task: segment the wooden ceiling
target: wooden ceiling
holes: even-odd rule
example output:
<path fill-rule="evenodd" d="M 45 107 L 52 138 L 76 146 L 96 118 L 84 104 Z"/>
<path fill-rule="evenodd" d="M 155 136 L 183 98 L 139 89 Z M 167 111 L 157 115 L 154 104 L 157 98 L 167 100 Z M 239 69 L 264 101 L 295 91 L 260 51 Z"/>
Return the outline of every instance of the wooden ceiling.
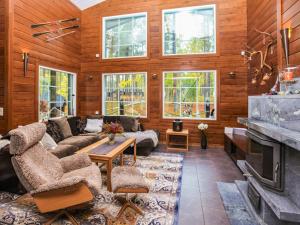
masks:
<path fill-rule="evenodd" d="M 79 9 L 84 10 L 88 8 L 98 4 L 106 0 L 71 0 L 72 3 L 76 5 Z"/>

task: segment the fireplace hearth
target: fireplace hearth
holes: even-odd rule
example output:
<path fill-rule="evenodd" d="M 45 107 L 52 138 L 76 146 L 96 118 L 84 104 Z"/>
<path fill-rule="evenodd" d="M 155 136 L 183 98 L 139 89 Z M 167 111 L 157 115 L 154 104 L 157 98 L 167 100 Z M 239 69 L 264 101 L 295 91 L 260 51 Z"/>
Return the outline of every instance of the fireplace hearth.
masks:
<path fill-rule="evenodd" d="M 253 215 L 260 224 L 269 225 L 300 225 L 300 121 L 300 117 L 297 112 L 300 110 L 300 96 L 257 96 L 253 97 L 249 97 L 249 118 L 239 118 L 238 122 L 248 127 L 249 146 L 246 160 L 240 160 L 237 164 L 247 177 L 247 181 L 236 181 L 236 184 L 249 208 Z"/>

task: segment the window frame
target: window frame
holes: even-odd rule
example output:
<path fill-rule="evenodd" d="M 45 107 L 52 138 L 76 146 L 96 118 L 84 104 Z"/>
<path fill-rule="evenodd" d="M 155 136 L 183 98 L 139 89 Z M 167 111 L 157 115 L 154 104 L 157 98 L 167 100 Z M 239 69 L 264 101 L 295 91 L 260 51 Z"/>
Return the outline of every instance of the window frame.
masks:
<path fill-rule="evenodd" d="M 218 46 L 217 23 L 217 5 L 215 4 L 207 4 L 209 5 L 194 6 L 188 7 L 184 7 L 169 9 L 162 10 L 162 56 L 165 57 L 187 56 L 189 55 L 192 56 L 201 55 L 199 56 L 212 55 L 216 55 L 218 52 Z M 193 53 L 189 53 L 183 54 L 185 53 L 177 54 L 166 54 L 165 51 L 165 21 L 164 19 L 165 13 L 170 12 L 174 12 L 178 11 L 179 12 L 182 10 L 203 9 L 207 8 L 211 7 L 212 7 L 214 12 L 214 31 L 215 47 L 215 51 L 213 52 Z"/>
<path fill-rule="evenodd" d="M 74 97 L 74 101 L 73 105 L 74 109 L 74 115 L 67 115 L 67 117 L 75 117 L 77 114 L 77 73 L 71 72 L 68 71 L 55 68 L 41 65 L 39 65 L 38 70 L 38 79 L 37 77 L 38 87 L 38 121 L 40 122 L 43 120 L 40 120 L 40 84 L 40 70 L 43 69 L 53 70 L 53 71 L 65 73 L 73 75 L 74 77 L 73 92 L 75 96 Z M 58 117 L 52 117 L 54 118 L 49 118 L 45 121 L 47 121 L 50 119 L 60 118 Z"/>
<path fill-rule="evenodd" d="M 217 121 L 218 119 L 218 89 L 218 83 L 217 85 L 218 79 L 218 72 L 216 69 L 212 70 L 183 70 L 167 71 L 163 71 L 162 76 L 162 119 L 179 119 L 186 120 L 205 121 Z M 214 72 L 215 76 L 215 86 L 214 84 L 215 96 L 214 101 L 215 109 L 214 114 L 215 112 L 215 117 L 213 118 L 198 118 L 184 117 L 178 116 L 180 117 L 166 117 L 165 114 L 165 74 L 170 73 L 188 73 L 186 72 L 197 73 L 210 72 Z"/>
<path fill-rule="evenodd" d="M 136 74 L 144 74 L 145 76 L 145 87 L 146 99 L 145 97 L 146 103 L 146 112 L 145 116 L 141 116 L 125 115 L 115 115 L 118 116 L 122 116 L 120 117 L 126 116 L 138 118 L 145 119 L 149 118 L 148 117 L 148 73 L 146 72 L 126 72 L 122 73 L 118 72 L 119 73 L 103 73 L 102 76 L 102 89 L 101 93 L 102 97 L 102 115 L 105 116 L 115 116 L 113 115 L 106 115 L 105 112 L 105 97 L 104 93 L 105 87 L 105 76 L 119 75 Z"/>
<path fill-rule="evenodd" d="M 115 60 L 122 59 L 147 58 L 148 56 L 148 13 L 146 12 L 142 12 L 138 13 L 135 13 L 125 14 L 113 16 L 102 17 L 102 60 Z M 146 51 L 144 55 L 140 56 L 136 56 L 118 57 L 108 58 L 105 56 L 106 46 L 106 40 L 105 35 L 106 37 L 106 21 L 110 19 L 131 18 L 129 17 L 139 16 L 141 15 L 145 16 L 146 20 Z"/>

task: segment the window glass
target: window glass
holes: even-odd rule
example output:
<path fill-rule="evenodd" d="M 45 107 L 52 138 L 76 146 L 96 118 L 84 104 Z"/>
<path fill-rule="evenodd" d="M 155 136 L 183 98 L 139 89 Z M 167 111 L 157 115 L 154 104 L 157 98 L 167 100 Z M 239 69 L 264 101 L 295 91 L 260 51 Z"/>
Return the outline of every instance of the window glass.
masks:
<path fill-rule="evenodd" d="M 202 119 L 216 119 L 216 71 L 194 71 L 190 72 L 178 71 L 176 72 L 164 72 L 163 79 L 164 96 L 163 97 L 163 114 L 164 118 L 179 118 Z"/>
<path fill-rule="evenodd" d="M 46 120 L 50 118 L 65 116 L 70 116 L 75 115 L 76 102 L 75 91 L 75 75 L 71 73 L 59 71 L 58 70 L 42 67 L 40 67 L 39 74 L 39 121 Z"/>
<path fill-rule="evenodd" d="M 200 54 L 211 53 L 216 53 L 216 48 L 215 5 L 208 6 L 194 7 L 188 8 L 184 8 L 172 10 L 167 10 L 163 11 L 163 28 L 164 36 L 163 41 L 164 55 Z"/>
<path fill-rule="evenodd" d="M 114 58 L 138 57 L 147 56 L 147 13 L 141 13 L 132 15 L 116 17 L 108 17 L 103 19 L 104 28 L 104 41 L 103 58 L 107 59 Z"/>
<path fill-rule="evenodd" d="M 110 116 L 115 115 L 119 115 L 139 117 L 147 117 L 147 77 L 146 73 L 123 73 L 121 74 L 104 74 L 103 79 L 103 114 Z"/>

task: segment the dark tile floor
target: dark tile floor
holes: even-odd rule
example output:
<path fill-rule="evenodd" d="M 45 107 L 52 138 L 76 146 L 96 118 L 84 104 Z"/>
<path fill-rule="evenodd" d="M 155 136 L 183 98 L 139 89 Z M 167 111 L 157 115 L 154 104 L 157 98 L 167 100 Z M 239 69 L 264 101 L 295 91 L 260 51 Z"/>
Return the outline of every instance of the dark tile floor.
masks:
<path fill-rule="evenodd" d="M 223 149 L 209 149 L 205 151 L 192 147 L 189 152 L 185 154 L 183 172 L 181 198 L 179 212 L 179 225 L 230 225 L 219 194 L 217 186 L 217 182 L 232 182 L 235 180 L 243 180 L 242 174 Z"/>

